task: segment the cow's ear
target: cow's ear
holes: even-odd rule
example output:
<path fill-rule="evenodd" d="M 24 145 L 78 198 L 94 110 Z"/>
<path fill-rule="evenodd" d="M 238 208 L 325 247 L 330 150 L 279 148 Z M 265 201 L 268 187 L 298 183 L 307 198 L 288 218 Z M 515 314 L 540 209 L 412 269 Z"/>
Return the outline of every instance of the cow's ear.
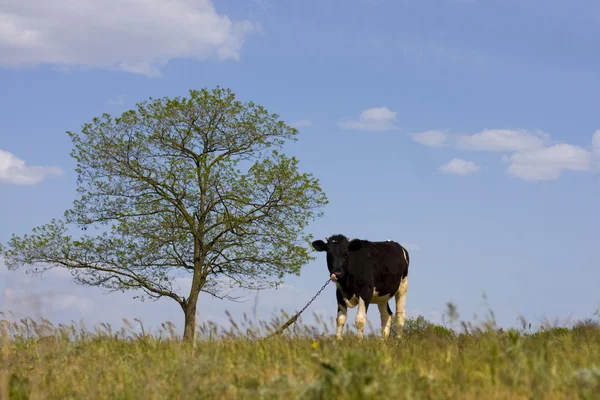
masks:
<path fill-rule="evenodd" d="M 327 245 L 324 241 L 320 240 L 316 240 L 312 242 L 312 246 L 315 250 L 319 252 L 326 251 L 327 249 Z"/>
<path fill-rule="evenodd" d="M 359 250 L 362 246 L 362 241 L 359 239 L 354 239 L 349 242 L 349 250 L 351 251 L 355 251 Z"/>

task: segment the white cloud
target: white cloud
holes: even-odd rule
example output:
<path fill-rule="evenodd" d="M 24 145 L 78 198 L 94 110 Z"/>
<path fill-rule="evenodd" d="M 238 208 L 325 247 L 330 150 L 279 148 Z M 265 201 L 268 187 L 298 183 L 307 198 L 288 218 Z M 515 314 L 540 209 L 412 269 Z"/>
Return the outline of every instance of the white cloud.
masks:
<path fill-rule="evenodd" d="M 553 146 L 526 152 L 522 152 L 516 153 L 506 159 L 510 162 L 508 169 L 509 174 L 528 181 L 555 180 L 559 178 L 563 170 L 570 170 L 581 171 L 588 170 L 591 165 L 591 153 L 580 147 L 567 144 L 558 144 Z"/>
<path fill-rule="evenodd" d="M 592 137 L 592 145 L 593 151 L 595 155 L 600 156 L 600 130 L 596 130 Z"/>
<path fill-rule="evenodd" d="M 15 290 L 11 287 L 4 288 L 4 297 L 1 304 L 6 308 L 27 314 L 53 311 L 76 310 L 80 312 L 88 312 L 92 310 L 94 306 L 94 301 L 83 297 L 69 294 L 61 294 L 60 292 L 65 290 L 55 290 L 43 292 L 38 292 L 28 291 L 25 293 L 21 290 Z"/>
<path fill-rule="evenodd" d="M 543 132 L 537 132 L 533 133 L 525 130 L 493 129 L 488 129 L 479 133 L 468 136 L 461 136 L 458 140 L 457 147 L 464 150 L 498 152 L 518 152 L 539 149 L 545 146 L 549 139 L 549 135 Z"/>
<path fill-rule="evenodd" d="M 376 107 L 363 110 L 360 115 L 358 120 L 345 119 L 338 122 L 338 126 L 345 129 L 352 129 L 372 131 L 389 130 L 397 129 L 398 118 L 397 120 L 397 113 L 390 110 L 386 107 Z"/>
<path fill-rule="evenodd" d="M 159 68 L 171 59 L 180 58 L 238 60 L 246 34 L 259 28 L 248 21 L 233 21 L 217 12 L 211 0 L 173 0 L 166 2 L 159 0 L 57 0 L 50 2 L 43 0 L 4 0 L 0 6 L 0 65 L 12 67 L 45 64 L 64 67 L 73 66 L 82 66 L 120 69 L 125 71 L 153 76 L 159 75 Z"/>
<path fill-rule="evenodd" d="M 592 169 L 593 164 L 600 166 L 600 129 L 593 134 L 591 144 L 591 150 L 578 146 L 553 141 L 547 133 L 540 131 L 531 132 L 526 130 L 496 129 L 487 129 L 475 134 L 460 136 L 452 146 L 459 150 L 512 153 L 512 155 L 503 155 L 502 159 L 509 164 L 507 171 L 510 175 L 529 181 L 552 180 L 558 179 L 564 170 L 584 171 Z M 455 157 L 453 160 L 438 169 L 443 172 L 464 175 L 470 174 L 480 170 L 479 166 Z M 437 131 L 428 131 L 411 135 L 413 140 L 425 145 L 439 147 L 448 141 L 450 135 Z"/>
<path fill-rule="evenodd" d="M 106 104 L 111 105 L 123 105 L 125 101 L 125 97 L 122 95 L 115 99 L 113 98 L 108 99 L 106 102 Z"/>
<path fill-rule="evenodd" d="M 447 132 L 431 130 L 433 131 L 427 131 L 419 133 L 411 133 L 409 134 L 414 141 L 423 145 L 428 146 L 435 147 L 439 147 L 445 144 L 448 138 Z"/>
<path fill-rule="evenodd" d="M 61 288 L 55 285 L 56 281 L 51 277 L 39 286 L 40 281 L 29 276 L 23 268 L 12 271 L 9 271 L 5 263 L 5 259 L 0 255 L 0 290 L 4 288 L 4 295 L 0 300 L 0 312 L 3 309 L 8 309 L 18 314 L 45 314 L 57 311 L 71 311 L 75 310 L 82 313 L 92 310 L 95 303 L 91 299 L 73 294 L 73 288 L 63 287 Z M 51 269 L 52 273 L 58 269 Z"/>
<path fill-rule="evenodd" d="M 446 164 L 439 167 L 439 169 L 441 172 L 454 174 L 462 176 L 472 174 L 480 170 L 480 167 L 471 161 L 466 161 L 462 159 L 458 158 L 454 158 Z"/>
<path fill-rule="evenodd" d="M 15 156 L 11 153 L 0 149 L 0 183 L 16 184 L 21 185 L 32 185 L 40 183 L 47 177 L 52 176 L 60 176 L 63 172 L 60 168 L 49 166 L 27 166 L 25 162 Z"/>
<path fill-rule="evenodd" d="M 299 128 L 312 126 L 313 124 L 311 120 L 303 119 L 305 120 L 300 120 L 292 122 L 291 125 L 292 127 Z"/>

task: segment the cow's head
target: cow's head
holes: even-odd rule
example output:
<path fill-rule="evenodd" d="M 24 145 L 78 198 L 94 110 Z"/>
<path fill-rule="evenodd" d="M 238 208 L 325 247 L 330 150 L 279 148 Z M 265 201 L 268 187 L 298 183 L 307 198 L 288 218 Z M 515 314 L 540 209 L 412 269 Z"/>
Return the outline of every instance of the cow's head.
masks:
<path fill-rule="evenodd" d="M 339 234 L 326 238 L 327 242 L 320 240 L 316 240 L 312 242 L 312 245 L 315 250 L 319 252 L 326 251 L 327 266 L 332 280 L 336 281 L 344 278 L 348 271 L 349 258 L 352 252 L 359 250 L 363 243 L 358 239 L 349 240 L 343 235 Z"/>

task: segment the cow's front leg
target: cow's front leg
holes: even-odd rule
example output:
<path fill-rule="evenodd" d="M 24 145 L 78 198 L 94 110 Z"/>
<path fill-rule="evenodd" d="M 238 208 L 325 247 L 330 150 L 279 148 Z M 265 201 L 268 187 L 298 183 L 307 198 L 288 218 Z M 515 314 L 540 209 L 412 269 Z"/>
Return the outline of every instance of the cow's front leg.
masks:
<path fill-rule="evenodd" d="M 347 318 L 347 308 L 346 306 L 342 304 L 338 304 L 338 310 L 336 320 L 336 338 L 339 340 L 343 339 L 342 338 L 343 329 Z"/>
<path fill-rule="evenodd" d="M 378 309 L 380 314 L 381 322 L 382 337 L 385 339 L 389 336 L 392 320 L 392 312 L 387 302 L 378 304 Z"/>
<path fill-rule="evenodd" d="M 372 296 L 372 291 L 363 290 L 359 296 L 358 304 L 358 308 L 355 321 L 357 332 L 359 339 L 363 339 L 364 335 L 364 328 L 366 324 L 368 307 Z"/>
<path fill-rule="evenodd" d="M 341 341 L 344 326 L 347 319 L 347 307 L 339 291 L 336 291 L 336 295 L 338 304 L 338 309 L 336 319 L 336 338 Z"/>
<path fill-rule="evenodd" d="M 397 336 L 398 338 L 402 337 L 405 321 L 405 309 L 406 299 L 408 288 L 408 275 L 401 281 L 399 289 L 395 296 L 396 304 L 396 324 Z"/>

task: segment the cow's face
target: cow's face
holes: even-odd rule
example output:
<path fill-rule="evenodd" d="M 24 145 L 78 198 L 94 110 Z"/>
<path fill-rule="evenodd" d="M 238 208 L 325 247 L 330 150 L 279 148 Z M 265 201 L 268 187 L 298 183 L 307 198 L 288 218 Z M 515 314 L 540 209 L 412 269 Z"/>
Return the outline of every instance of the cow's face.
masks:
<path fill-rule="evenodd" d="M 326 250 L 327 266 L 332 280 L 336 281 L 344 278 L 348 271 L 349 259 L 352 252 L 360 249 L 361 245 L 361 241 L 356 239 L 349 241 L 344 235 L 337 235 L 327 238 L 327 243 L 321 240 L 312 241 L 312 245 L 315 250 L 321 252 Z"/>

